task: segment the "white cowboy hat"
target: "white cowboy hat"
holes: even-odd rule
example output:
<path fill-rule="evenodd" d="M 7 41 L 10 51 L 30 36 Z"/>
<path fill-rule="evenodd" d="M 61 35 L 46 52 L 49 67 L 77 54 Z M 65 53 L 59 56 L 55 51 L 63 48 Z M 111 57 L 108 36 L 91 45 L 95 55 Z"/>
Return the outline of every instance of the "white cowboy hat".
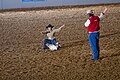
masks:
<path fill-rule="evenodd" d="M 89 14 L 94 14 L 94 10 L 87 10 L 86 13 Z"/>

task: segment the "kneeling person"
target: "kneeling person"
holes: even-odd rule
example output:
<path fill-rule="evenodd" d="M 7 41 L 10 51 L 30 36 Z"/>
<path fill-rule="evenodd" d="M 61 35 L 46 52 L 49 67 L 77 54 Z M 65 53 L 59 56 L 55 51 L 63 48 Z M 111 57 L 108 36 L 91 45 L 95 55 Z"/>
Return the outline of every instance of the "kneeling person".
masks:
<path fill-rule="evenodd" d="M 54 38 L 55 33 L 60 31 L 64 26 L 63 24 L 60 28 L 56 29 L 52 29 L 55 27 L 50 24 L 46 27 L 47 30 L 42 32 L 42 34 L 46 34 L 46 37 L 44 39 L 44 49 L 48 49 L 49 48 L 51 50 L 57 50 L 61 47 L 56 40 L 55 36 Z"/>

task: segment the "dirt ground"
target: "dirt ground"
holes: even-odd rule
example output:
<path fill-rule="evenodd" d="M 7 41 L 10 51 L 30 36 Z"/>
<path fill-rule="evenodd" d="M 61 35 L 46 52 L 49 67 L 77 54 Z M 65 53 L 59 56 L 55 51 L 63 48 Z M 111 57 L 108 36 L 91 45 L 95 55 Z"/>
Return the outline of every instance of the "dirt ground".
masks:
<path fill-rule="evenodd" d="M 14 11 L 6 12 L 1 12 L 0 15 L 0 80 L 120 80 L 120 5 L 114 5 L 104 6 L 100 5 L 102 6 L 93 6 L 81 8 L 69 8 L 65 9 L 43 10 L 22 11 L 12 12 Z M 102 10 L 106 7 L 110 10 L 109 11 L 105 18 L 101 23 L 100 47 L 101 51 L 100 56 L 100 60 L 93 62 L 91 61 L 92 57 L 92 54 L 87 34 L 86 29 L 82 28 L 83 24 L 87 20 L 87 16 L 85 14 L 86 10 L 91 9 L 95 10 L 96 11 L 96 15 L 99 15 Z M 45 28 L 49 23 L 54 24 L 55 28 L 59 28 L 61 25 L 65 24 L 64 30 L 63 28 L 61 32 L 60 32 L 56 34 L 58 42 L 61 43 L 62 47 L 60 50 L 56 51 L 43 50 L 43 41 L 44 35 L 41 35 L 40 32 L 45 30 Z"/>

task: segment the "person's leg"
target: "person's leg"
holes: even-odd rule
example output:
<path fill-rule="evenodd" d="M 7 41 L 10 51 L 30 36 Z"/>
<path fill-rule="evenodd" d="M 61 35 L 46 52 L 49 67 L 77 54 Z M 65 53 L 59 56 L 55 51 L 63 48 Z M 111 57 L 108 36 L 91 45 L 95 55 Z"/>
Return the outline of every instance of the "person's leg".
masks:
<path fill-rule="evenodd" d="M 45 47 L 47 43 L 48 44 L 51 44 L 56 45 L 57 42 L 55 38 L 54 40 L 45 39 L 44 42 Z"/>
<path fill-rule="evenodd" d="M 52 44 L 56 45 L 57 42 L 56 39 L 53 39 L 52 42 Z"/>
<path fill-rule="evenodd" d="M 96 41 L 97 45 L 96 43 L 97 46 L 98 54 L 98 58 L 99 60 L 100 52 L 99 41 L 99 37 L 100 33 L 97 33 L 96 35 L 97 43 Z"/>
<path fill-rule="evenodd" d="M 61 48 L 61 47 L 56 40 L 55 38 L 53 41 L 52 39 L 52 44 L 54 44 L 57 48 L 57 49 Z"/>
<path fill-rule="evenodd" d="M 50 43 L 50 40 L 46 39 L 44 39 L 44 49 L 47 49 L 48 48 L 47 45 L 48 44 Z"/>
<path fill-rule="evenodd" d="M 98 33 L 90 33 L 89 36 L 90 44 L 92 49 L 93 55 L 94 60 L 98 60 L 99 58 L 99 47 L 98 43 L 99 45 L 98 41 L 99 43 Z"/>
<path fill-rule="evenodd" d="M 44 49 L 48 48 L 47 47 L 46 45 L 47 43 L 47 39 L 44 39 Z"/>

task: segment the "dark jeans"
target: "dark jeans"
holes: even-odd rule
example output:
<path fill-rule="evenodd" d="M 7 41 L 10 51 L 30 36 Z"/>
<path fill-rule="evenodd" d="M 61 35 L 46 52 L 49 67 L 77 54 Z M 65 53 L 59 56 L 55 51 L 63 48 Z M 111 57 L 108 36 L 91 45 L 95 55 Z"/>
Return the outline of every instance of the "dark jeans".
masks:
<path fill-rule="evenodd" d="M 56 39 L 51 40 L 47 39 L 44 39 L 44 49 L 48 48 L 47 47 L 46 44 L 51 44 L 56 45 L 57 42 Z"/>
<path fill-rule="evenodd" d="M 98 60 L 99 58 L 100 51 L 99 46 L 99 37 L 100 33 L 98 32 L 94 33 L 89 33 L 89 38 L 90 44 L 92 49 L 93 55 L 94 60 Z"/>

